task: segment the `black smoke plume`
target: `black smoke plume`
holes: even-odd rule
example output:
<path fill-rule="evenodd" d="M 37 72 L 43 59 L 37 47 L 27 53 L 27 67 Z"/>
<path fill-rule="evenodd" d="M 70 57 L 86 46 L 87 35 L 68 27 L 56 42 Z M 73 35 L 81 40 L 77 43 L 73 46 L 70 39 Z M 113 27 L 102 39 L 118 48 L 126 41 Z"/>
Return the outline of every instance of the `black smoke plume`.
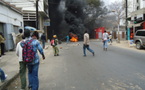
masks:
<path fill-rule="evenodd" d="M 50 25 L 51 25 L 48 30 L 49 31 L 48 34 L 50 36 L 47 36 L 51 39 L 53 34 L 56 34 L 60 40 L 63 40 L 67 34 L 68 35 L 70 32 L 76 34 L 79 38 L 79 40 L 82 40 L 84 31 L 90 28 L 85 27 L 89 25 L 84 24 L 89 21 L 86 21 L 88 16 L 86 13 L 85 8 L 88 7 L 88 3 L 87 5 L 86 0 L 49 0 L 49 7 Z M 95 18 L 97 17 L 94 17 L 94 21 L 93 23 L 95 22 Z M 95 27 L 92 27 L 92 31 L 94 31 L 93 28 Z"/>

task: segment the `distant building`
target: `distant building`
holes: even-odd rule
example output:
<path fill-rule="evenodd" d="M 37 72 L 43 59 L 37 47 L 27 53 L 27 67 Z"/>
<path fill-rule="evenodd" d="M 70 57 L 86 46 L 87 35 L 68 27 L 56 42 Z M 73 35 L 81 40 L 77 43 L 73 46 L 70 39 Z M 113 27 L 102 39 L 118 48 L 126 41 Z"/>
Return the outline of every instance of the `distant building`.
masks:
<path fill-rule="evenodd" d="M 6 48 L 6 50 L 11 50 L 15 48 L 14 42 L 13 40 L 12 33 L 16 33 L 14 34 L 18 33 L 18 29 L 23 27 L 23 17 L 21 9 L 19 9 L 9 3 L 5 2 L 4 0 L 0 0 L 0 32 L 1 32 L 3 33 L 6 40 L 5 44 Z"/>

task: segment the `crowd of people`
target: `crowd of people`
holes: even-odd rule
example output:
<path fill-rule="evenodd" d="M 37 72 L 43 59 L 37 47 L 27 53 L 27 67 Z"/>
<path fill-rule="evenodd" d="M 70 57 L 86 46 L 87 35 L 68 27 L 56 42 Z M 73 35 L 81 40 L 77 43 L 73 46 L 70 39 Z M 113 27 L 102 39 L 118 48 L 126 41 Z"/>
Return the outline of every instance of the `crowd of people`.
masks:
<path fill-rule="evenodd" d="M 40 39 L 42 43 L 42 46 L 41 43 L 39 41 L 39 33 L 36 31 L 33 32 L 33 33 L 26 29 L 25 30 L 19 29 L 19 34 L 17 34 L 16 39 L 16 55 L 18 56 L 19 60 L 19 71 L 21 83 L 21 90 L 25 90 L 27 86 L 27 81 L 26 76 L 27 72 L 26 72 L 28 68 L 28 88 L 32 90 L 38 90 L 39 86 L 38 70 L 39 68 L 40 59 L 37 50 L 42 55 L 43 61 L 45 58 L 44 52 L 43 50 L 45 47 L 46 37 L 44 33 L 41 35 Z M 87 30 L 85 30 L 83 38 L 84 42 L 83 43 L 83 53 L 85 58 L 86 56 L 86 49 L 90 52 L 91 52 L 94 57 L 95 53 L 94 50 L 90 48 L 90 40 L 89 35 Z M 107 33 L 108 32 L 104 31 L 102 39 L 103 43 L 103 50 L 106 51 L 107 51 L 108 45 L 108 41 L 111 45 L 112 41 L 112 35 Z M 52 47 L 54 52 L 54 56 L 59 56 L 59 52 L 58 43 L 57 35 L 53 35 L 52 40 L 51 38 L 50 43 Z M 1 43 L 0 52 L 0 59 L 2 55 L 5 55 L 4 50 L 5 44 L 4 46 L 5 39 L 2 33 L 0 33 L 0 45 Z M 7 76 L 1 68 L 0 69 L 0 78 L 3 83 L 6 80 Z M 66 43 L 68 44 L 70 39 L 68 34 L 66 37 Z"/>

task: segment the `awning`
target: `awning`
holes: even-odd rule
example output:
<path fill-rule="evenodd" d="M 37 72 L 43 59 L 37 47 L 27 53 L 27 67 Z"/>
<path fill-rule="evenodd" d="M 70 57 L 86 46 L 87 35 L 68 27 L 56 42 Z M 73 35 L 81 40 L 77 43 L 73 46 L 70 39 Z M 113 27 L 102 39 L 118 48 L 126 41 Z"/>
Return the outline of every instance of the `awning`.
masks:
<path fill-rule="evenodd" d="M 130 24 L 129 23 L 128 28 L 136 27 L 140 27 L 143 22 L 144 24 L 145 21 L 135 24 Z"/>
<path fill-rule="evenodd" d="M 144 21 L 143 22 L 135 24 L 134 23 L 134 27 L 140 27 L 141 25 Z"/>

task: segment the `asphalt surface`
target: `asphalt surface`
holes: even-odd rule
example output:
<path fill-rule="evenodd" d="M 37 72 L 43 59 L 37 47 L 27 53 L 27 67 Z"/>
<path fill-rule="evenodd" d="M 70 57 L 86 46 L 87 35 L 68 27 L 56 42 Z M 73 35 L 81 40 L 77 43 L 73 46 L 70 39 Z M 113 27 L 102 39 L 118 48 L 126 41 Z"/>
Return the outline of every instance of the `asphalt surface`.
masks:
<path fill-rule="evenodd" d="M 83 46 L 82 42 L 73 43 L 66 45 L 65 43 L 58 46 L 63 48 L 61 49 L 60 50 L 60 56 L 53 56 L 53 52 L 51 47 L 45 52 L 46 58 L 46 60 L 41 62 L 39 70 L 39 77 L 40 83 L 39 90 L 145 90 L 145 69 L 144 71 L 145 65 L 145 54 L 143 51 L 139 51 L 132 49 L 121 48 L 117 46 L 111 45 L 109 45 L 108 51 L 103 51 L 102 44 L 102 42 L 97 42 L 95 41 L 91 42 L 90 47 L 91 48 L 95 51 L 95 56 L 94 56 L 89 52 L 87 52 L 87 57 L 83 57 L 82 44 Z M 12 90 L 19 90 L 19 85 L 16 86 L 18 87 Z"/>

